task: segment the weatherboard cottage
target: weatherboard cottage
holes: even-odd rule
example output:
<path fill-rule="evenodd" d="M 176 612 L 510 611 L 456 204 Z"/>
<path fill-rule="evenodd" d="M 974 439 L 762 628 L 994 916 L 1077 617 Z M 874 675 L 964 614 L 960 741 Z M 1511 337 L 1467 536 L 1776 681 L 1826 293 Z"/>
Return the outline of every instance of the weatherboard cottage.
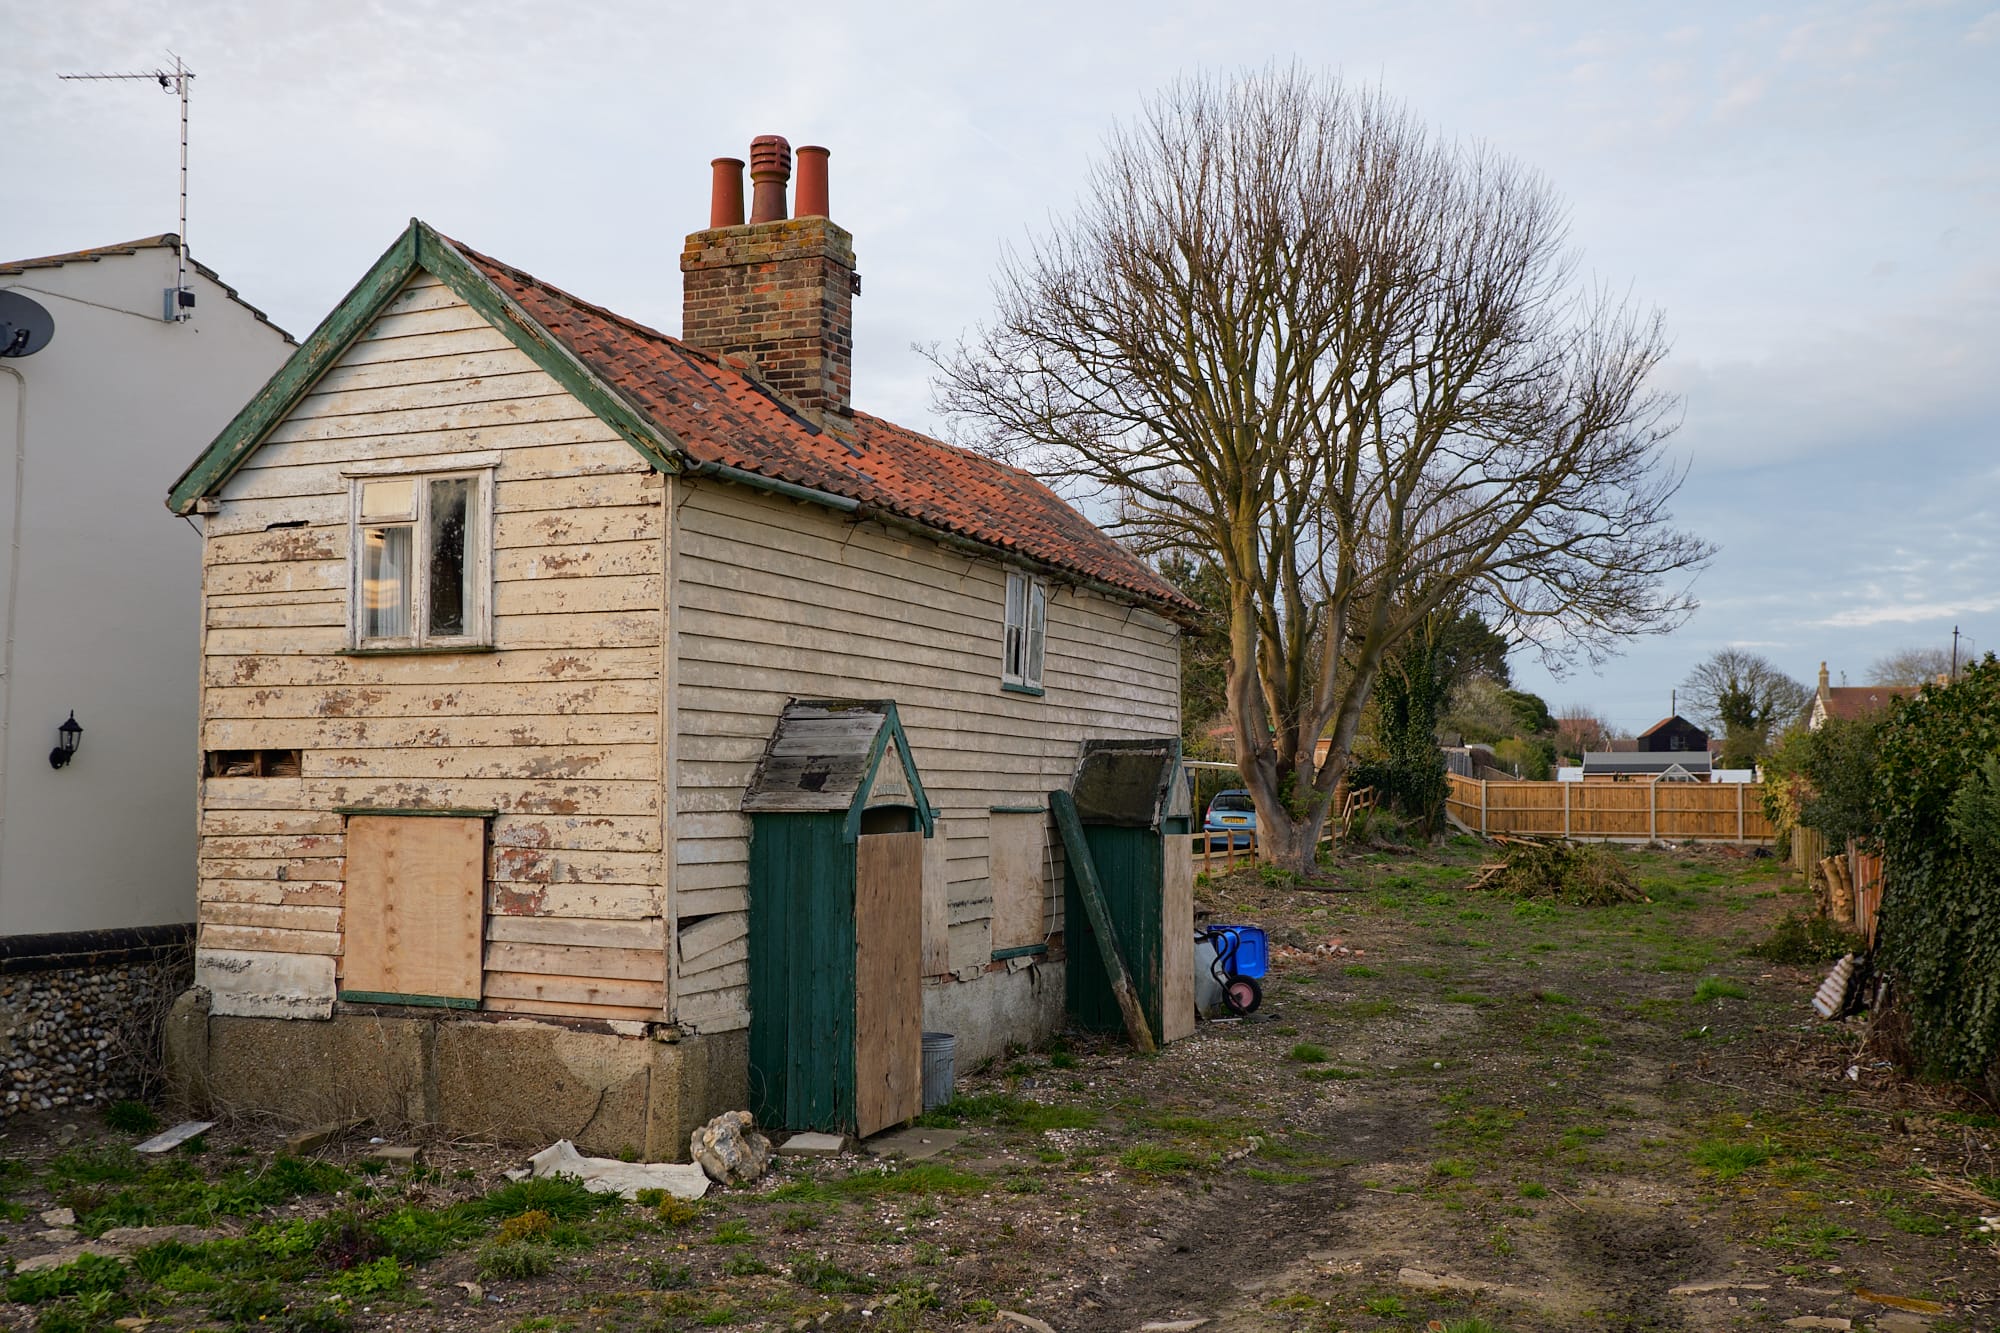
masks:
<path fill-rule="evenodd" d="M 873 865 L 902 885 L 881 905 L 915 1009 L 894 1015 L 898 1043 L 922 1027 L 957 1032 L 963 1061 L 1045 1033 L 1062 1015 L 1063 864 L 1044 796 L 1071 779 L 1084 740 L 1178 733 L 1178 627 L 1193 609 L 1149 569 L 1026 474 L 851 409 L 852 238 L 826 216 L 826 150 L 801 148 L 796 216 L 786 217 L 791 149 L 769 136 L 752 146 L 753 208 L 744 222 L 741 161 L 718 160 L 711 226 L 686 240 L 683 337 L 664 336 L 413 223 L 172 490 L 169 505 L 205 529 L 197 981 L 170 1021 L 170 1064 L 184 1099 L 311 1118 L 360 1113 L 526 1142 L 568 1136 L 598 1150 L 684 1156 L 689 1127 L 722 1110 L 772 1100 L 753 1088 L 752 1015 L 784 1006 L 785 969 L 754 968 L 753 912 L 773 835 L 795 792 L 827 789 L 829 771 L 782 760 L 825 741 L 862 756 L 820 821 L 854 899 Z"/>

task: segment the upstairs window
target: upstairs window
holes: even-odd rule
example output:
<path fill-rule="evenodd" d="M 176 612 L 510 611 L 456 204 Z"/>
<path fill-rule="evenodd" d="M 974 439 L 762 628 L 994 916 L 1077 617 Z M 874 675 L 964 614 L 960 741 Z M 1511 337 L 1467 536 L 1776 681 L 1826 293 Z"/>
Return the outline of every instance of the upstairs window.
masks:
<path fill-rule="evenodd" d="M 486 533 L 491 506 L 491 472 L 352 478 L 352 586 L 350 616 L 352 646 L 361 649 L 460 648 L 491 645 L 491 625 Z"/>
<path fill-rule="evenodd" d="M 1010 571 L 1007 576 L 1002 682 L 1005 687 L 1037 692 L 1041 691 L 1045 650 L 1046 606 L 1047 597 L 1045 585 L 1023 573 Z"/>

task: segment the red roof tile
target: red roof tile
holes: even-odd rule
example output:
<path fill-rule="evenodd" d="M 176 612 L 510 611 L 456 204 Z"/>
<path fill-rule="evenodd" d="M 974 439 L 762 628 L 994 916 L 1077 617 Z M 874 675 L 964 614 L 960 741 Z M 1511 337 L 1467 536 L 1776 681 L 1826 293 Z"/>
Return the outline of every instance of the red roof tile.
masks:
<path fill-rule="evenodd" d="M 1828 687 L 1825 691 L 1825 712 L 1829 717 L 1841 720 L 1855 720 L 1868 717 L 1887 708 L 1892 699 L 1913 696 L 1917 691 L 1915 687 L 1901 686 L 1872 685 L 1851 687 Z"/>
<path fill-rule="evenodd" d="M 823 430 L 751 376 L 696 348 L 548 285 L 519 270 L 454 242 L 462 254 L 588 367 L 702 462 L 717 463 L 856 501 L 861 505 L 1127 591 L 1182 618 L 1199 608 L 1031 475 L 862 412 L 853 413 L 851 433 Z"/>

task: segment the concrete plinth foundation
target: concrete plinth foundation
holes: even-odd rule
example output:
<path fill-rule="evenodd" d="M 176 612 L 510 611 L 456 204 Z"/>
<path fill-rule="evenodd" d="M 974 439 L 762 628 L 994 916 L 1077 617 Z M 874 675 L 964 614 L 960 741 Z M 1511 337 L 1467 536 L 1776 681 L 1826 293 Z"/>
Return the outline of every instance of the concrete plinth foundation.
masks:
<path fill-rule="evenodd" d="M 181 994 L 165 1026 L 169 1093 L 179 1108 L 192 1112 L 260 1112 L 305 1125 L 365 1116 L 384 1126 L 433 1128 L 447 1133 L 536 1148 L 566 1137 L 588 1154 L 686 1161 L 690 1132 L 716 1114 L 747 1105 L 747 1036 L 743 1031 L 667 1040 L 650 1033 L 624 1034 L 595 1025 L 453 1012 L 338 1012 L 323 1020 L 211 1015 L 204 990 Z"/>

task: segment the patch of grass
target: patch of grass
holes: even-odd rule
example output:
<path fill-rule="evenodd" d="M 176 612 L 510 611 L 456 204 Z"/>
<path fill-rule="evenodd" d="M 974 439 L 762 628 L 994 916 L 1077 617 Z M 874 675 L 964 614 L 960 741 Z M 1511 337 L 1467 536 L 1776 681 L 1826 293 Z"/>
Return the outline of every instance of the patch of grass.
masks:
<path fill-rule="evenodd" d="M 1040 1132 L 1052 1129 L 1093 1129 L 1102 1118 L 1102 1113 L 1089 1108 L 1041 1103 L 1003 1093 L 993 1093 L 958 1097 L 918 1117 L 915 1124 L 926 1127 L 954 1127 L 969 1121 L 984 1121 L 1011 1128 Z"/>
<path fill-rule="evenodd" d="M 569 1177 L 552 1176 L 527 1179 L 502 1185 L 473 1203 L 473 1210 L 483 1216 L 505 1219 L 537 1210 L 555 1221 L 574 1221 L 590 1217 L 603 1210 L 621 1206 L 623 1201 L 617 1194 L 591 1192 L 581 1182 Z"/>
<path fill-rule="evenodd" d="M 1527 1182 L 1520 1185 L 1518 1189 L 1518 1195 L 1523 1198 L 1540 1199 L 1549 1197 L 1549 1190 L 1544 1186 L 1535 1182 Z"/>
<path fill-rule="evenodd" d="M 847 1294 L 868 1295 L 879 1291 L 879 1284 L 867 1276 L 850 1271 L 827 1259 L 805 1256 L 794 1261 L 791 1270 L 791 1281 L 821 1295 Z"/>
<path fill-rule="evenodd" d="M 1859 1232 L 1835 1222 L 1799 1223 L 1783 1222 L 1773 1228 L 1767 1243 L 1770 1247 L 1800 1250 L 1809 1257 L 1817 1259 L 1831 1259 L 1840 1256 L 1837 1244 L 1859 1239 Z"/>
<path fill-rule="evenodd" d="M 1445 994 L 1444 999 L 1447 1003 L 1477 1006 L 1488 1006 L 1498 1003 L 1493 997 L 1474 992 L 1462 991 L 1453 991 Z"/>
<path fill-rule="evenodd" d="M 1302 1185 L 1310 1182 L 1316 1178 L 1308 1172 L 1270 1170 L 1265 1168 L 1252 1167 L 1245 1169 L 1243 1174 L 1249 1179 L 1260 1183 L 1279 1186 Z"/>
<path fill-rule="evenodd" d="M 1363 979 L 1376 977 L 1380 975 L 1376 969 L 1363 964 L 1350 964 L 1343 967 L 1342 972 L 1345 977 Z"/>
<path fill-rule="evenodd" d="M 1301 1071 L 1301 1076 L 1306 1079 L 1316 1081 L 1347 1081 L 1361 1079 L 1368 1076 L 1362 1071 L 1328 1066 L 1311 1068 Z"/>
<path fill-rule="evenodd" d="M 1473 1165 L 1460 1159 L 1446 1158 L 1433 1163 L 1432 1174 L 1440 1178 L 1463 1179 L 1472 1177 L 1475 1173 Z"/>
<path fill-rule="evenodd" d="M 1690 1150 L 1690 1156 L 1697 1165 L 1706 1169 L 1718 1180 L 1732 1179 L 1755 1167 L 1767 1164 L 1777 1153 L 1770 1143 L 1740 1143 L 1711 1138 L 1703 1141 Z"/>
<path fill-rule="evenodd" d="M 1142 1143 L 1129 1148 L 1120 1154 L 1118 1161 L 1120 1166 L 1139 1175 L 1155 1177 L 1187 1173 L 1206 1165 L 1209 1160 L 1208 1156 L 1181 1149 Z"/>
<path fill-rule="evenodd" d="M 1329 1058 L 1329 1054 L 1325 1048 L 1311 1043 L 1301 1042 L 1292 1046 L 1287 1054 L 1287 1058 L 1296 1062 L 1310 1064 L 1324 1064 Z"/>
<path fill-rule="evenodd" d="M 1748 988 L 1739 983 L 1718 978 L 1710 977 L 1698 982 L 1694 992 L 1694 998 L 1699 1004 L 1722 999 L 1748 999 Z"/>
<path fill-rule="evenodd" d="M 155 1134 L 161 1124 L 160 1118 L 153 1109 L 142 1102 L 131 1100 L 119 1100 L 111 1103 L 105 1110 L 104 1118 L 108 1127 L 118 1132 L 143 1135 Z"/>
<path fill-rule="evenodd" d="M 98 1255 L 86 1254 L 71 1263 L 11 1277 L 6 1284 L 7 1299 L 18 1303 L 37 1304 L 73 1296 L 122 1291 L 128 1278 L 126 1266 L 120 1260 Z"/>
<path fill-rule="evenodd" d="M 1388 1296 L 1372 1298 L 1366 1301 L 1364 1308 L 1370 1314 L 1379 1318 L 1390 1319 L 1400 1319 L 1408 1316 L 1408 1311 L 1400 1296 Z"/>
<path fill-rule="evenodd" d="M 721 1246 L 745 1246 L 758 1244 L 760 1239 L 744 1220 L 738 1219 L 729 1219 L 720 1223 L 710 1235 L 709 1244 Z"/>
<path fill-rule="evenodd" d="M 1948 1228 L 1942 1219 L 1894 1206 L 1883 1209 L 1882 1216 L 1898 1230 L 1912 1235 L 1933 1236 L 1944 1234 Z"/>
<path fill-rule="evenodd" d="M 351 1300 L 365 1300 L 379 1297 L 401 1290 L 407 1282 L 407 1275 L 394 1256 L 385 1256 L 364 1264 L 358 1264 L 328 1281 L 328 1289 Z"/>

